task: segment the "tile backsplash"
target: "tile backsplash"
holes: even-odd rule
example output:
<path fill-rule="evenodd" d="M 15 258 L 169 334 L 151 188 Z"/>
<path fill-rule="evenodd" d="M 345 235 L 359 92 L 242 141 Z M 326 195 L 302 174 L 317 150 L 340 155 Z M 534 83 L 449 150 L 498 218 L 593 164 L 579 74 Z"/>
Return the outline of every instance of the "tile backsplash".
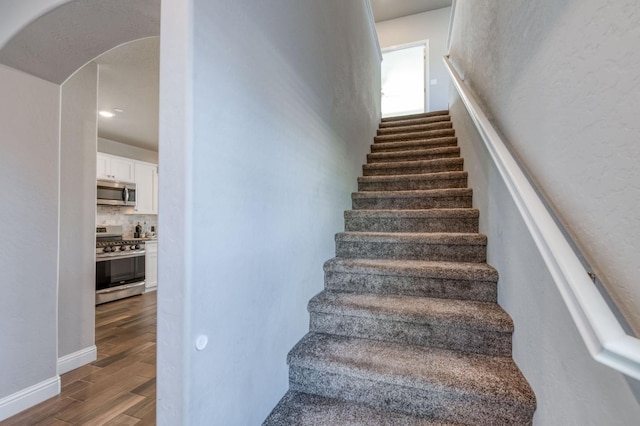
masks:
<path fill-rule="evenodd" d="M 128 208 L 97 205 L 96 226 L 105 225 L 119 225 L 123 227 L 124 238 L 132 238 L 135 231 L 135 227 L 138 222 L 144 227 L 144 224 L 146 220 L 147 231 L 150 231 L 150 227 L 154 225 L 156 234 L 157 236 L 158 230 L 157 215 L 146 215 L 128 214 L 133 211 L 133 208 Z"/>

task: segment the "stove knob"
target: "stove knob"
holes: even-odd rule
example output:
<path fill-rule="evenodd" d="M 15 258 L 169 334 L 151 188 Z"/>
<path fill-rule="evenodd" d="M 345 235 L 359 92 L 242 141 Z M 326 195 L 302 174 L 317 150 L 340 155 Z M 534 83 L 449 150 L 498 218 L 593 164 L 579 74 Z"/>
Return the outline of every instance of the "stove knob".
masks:
<path fill-rule="evenodd" d="M 141 248 L 140 244 L 137 244 L 133 247 L 131 247 L 136 249 L 136 250 Z"/>
<path fill-rule="evenodd" d="M 108 253 L 112 251 L 112 248 L 107 246 L 108 247 L 104 247 L 103 250 L 104 253 Z"/>
<path fill-rule="evenodd" d="M 127 245 L 123 245 L 121 246 L 120 247 L 120 251 L 125 251 L 129 248 L 128 247 Z"/>

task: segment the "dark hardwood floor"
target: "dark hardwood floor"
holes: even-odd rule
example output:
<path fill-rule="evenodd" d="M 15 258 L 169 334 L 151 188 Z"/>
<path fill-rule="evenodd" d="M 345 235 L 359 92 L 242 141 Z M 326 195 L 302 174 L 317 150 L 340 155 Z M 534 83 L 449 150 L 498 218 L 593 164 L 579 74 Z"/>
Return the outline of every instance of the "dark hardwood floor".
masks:
<path fill-rule="evenodd" d="M 14 416 L 0 423 L 1 426 L 16 425 L 155 425 L 156 390 L 156 291 L 147 294 L 96 306 L 96 340 L 98 359 L 92 363 L 62 375 L 62 390 L 61 394 Z"/>

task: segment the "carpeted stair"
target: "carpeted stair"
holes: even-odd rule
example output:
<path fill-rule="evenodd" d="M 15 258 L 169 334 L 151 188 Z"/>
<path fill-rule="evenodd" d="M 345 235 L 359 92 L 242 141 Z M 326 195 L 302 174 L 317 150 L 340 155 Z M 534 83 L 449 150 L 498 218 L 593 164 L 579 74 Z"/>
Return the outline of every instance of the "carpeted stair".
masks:
<path fill-rule="evenodd" d="M 486 237 L 478 233 L 478 211 L 472 208 L 472 196 L 448 111 L 383 119 L 352 200 L 353 210 L 345 212 L 345 231 L 336 235 L 336 257 L 325 263 L 325 289 L 309 301 L 310 331 L 288 354 L 290 389 L 265 421 L 264 426 L 299 425 L 531 425 L 535 405 L 535 395 L 511 358 L 512 320 L 497 304 L 497 272 L 486 263 Z"/>

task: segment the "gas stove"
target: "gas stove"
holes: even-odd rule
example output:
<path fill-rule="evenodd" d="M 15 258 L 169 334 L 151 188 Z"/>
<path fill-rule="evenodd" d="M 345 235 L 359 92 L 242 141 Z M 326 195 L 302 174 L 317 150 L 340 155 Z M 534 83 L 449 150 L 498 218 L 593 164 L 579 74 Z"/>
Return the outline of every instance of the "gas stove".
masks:
<path fill-rule="evenodd" d="M 121 226 L 102 226 L 96 228 L 96 305 L 144 293 L 145 288 L 145 246 L 143 241 L 123 238 L 123 231 Z"/>
<path fill-rule="evenodd" d="M 144 242 L 139 240 L 124 239 L 122 233 L 122 226 L 107 226 L 105 227 L 96 227 L 96 258 L 102 258 L 123 256 L 136 255 L 143 255 L 145 252 Z"/>

